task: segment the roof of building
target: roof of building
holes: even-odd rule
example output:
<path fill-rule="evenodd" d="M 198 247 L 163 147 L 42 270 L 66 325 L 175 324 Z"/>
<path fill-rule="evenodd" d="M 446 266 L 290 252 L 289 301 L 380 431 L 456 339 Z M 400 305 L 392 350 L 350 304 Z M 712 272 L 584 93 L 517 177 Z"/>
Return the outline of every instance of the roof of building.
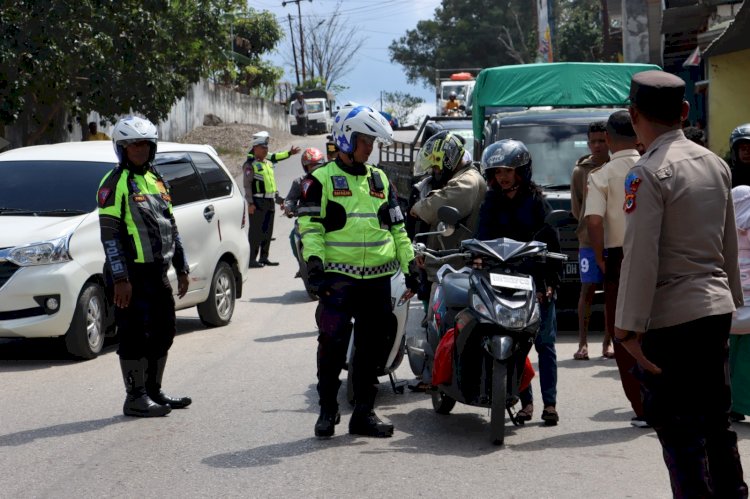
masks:
<path fill-rule="evenodd" d="M 738 51 L 750 48 L 750 37 L 747 36 L 747 30 L 750 29 L 750 2 L 744 2 L 736 15 L 734 20 L 724 31 L 720 36 L 715 39 L 706 49 L 703 55 L 706 57 L 710 57 Z"/>

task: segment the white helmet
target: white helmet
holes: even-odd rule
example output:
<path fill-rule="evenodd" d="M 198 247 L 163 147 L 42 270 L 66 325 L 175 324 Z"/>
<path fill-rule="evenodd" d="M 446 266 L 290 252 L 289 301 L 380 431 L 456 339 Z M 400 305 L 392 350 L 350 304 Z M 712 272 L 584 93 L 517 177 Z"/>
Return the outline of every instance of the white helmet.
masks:
<path fill-rule="evenodd" d="M 358 106 L 351 108 L 344 108 L 339 111 L 335 119 L 332 132 L 334 140 L 340 151 L 348 154 L 352 154 L 355 147 L 357 134 L 363 134 L 388 143 L 392 141 L 393 133 L 392 129 L 387 120 L 379 113 L 367 106 Z"/>
<path fill-rule="evenodd" d="M 151 145 L 150 150 L 149 163 L 155 158 L 156 148 L 158 137 L 158 131 L 155 125 L 147 119 L 134 116 L 125 116 L 118 121 L 114 127 L 112 134 L 113 146 L 118 159 L 121 163 L 125 161 L 125 148 L 128 144 L 141 141 L 148 141 Z"/>
<path fill-rule="evenodd" d="M 270 136 L 267 131 L 261 131 L 256 133 L 252 137 L 250 146 L 251 150 L 254 146 L 261 145 L 269 145 Z"/>

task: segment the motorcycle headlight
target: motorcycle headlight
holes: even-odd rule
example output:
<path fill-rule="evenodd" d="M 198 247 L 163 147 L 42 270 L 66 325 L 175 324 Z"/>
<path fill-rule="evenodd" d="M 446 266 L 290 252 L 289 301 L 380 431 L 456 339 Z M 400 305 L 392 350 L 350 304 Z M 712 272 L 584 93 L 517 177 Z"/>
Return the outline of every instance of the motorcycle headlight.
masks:
<path fill-rule="evenodd" d="M 57 239 L 16 247 L 9 251 L 7 259 L 19 266 L 31 266 L 62 263 L 72 260 L 69 252 L 68 243 L 69 237 L 65 236 Z"/>
<path fill-rule="evenodd" d="M 509 329 L 521 329 L 526 326 L 527 313 L 525 308 L 523 307 L 515 309 L 508 308 L 500 304 L 495 304 L 495 313 L 498 323 L 502 326 Z"/>
<path fill-rule="evenodd" d="M 531 316 L 528 322 L 531 324 L 533 324 L 540 321 L 540 307 L 538 303 L 534 302 L 532 306 Z"/>

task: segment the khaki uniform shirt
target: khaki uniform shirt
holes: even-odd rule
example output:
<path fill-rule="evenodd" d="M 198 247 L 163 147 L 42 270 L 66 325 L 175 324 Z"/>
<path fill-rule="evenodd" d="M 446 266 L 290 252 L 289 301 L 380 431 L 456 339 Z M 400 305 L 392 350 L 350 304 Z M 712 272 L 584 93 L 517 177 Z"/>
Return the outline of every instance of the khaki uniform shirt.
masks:
<path fill-rule="evenodd" d="M 486 181 L 476 167 L 468 166 L 454 174 L 443 188 L 433 191 L 424 199 L 418 202 L 413 206 L 413 210 L 419 218 L 430 224 L 431 230 L 435 230 L 438 223 L 437 212 L 441 206 L 451 206 L 457 209 L 464 224 L 471 232 L 457 226 L 453 236 L 437 238 L 442 241 L 443 248 L 431 238 L 428 244 L 433 249 L 448 249 L 457 248 L 461 240 L 473 237 L 478 221 L 479 213 L 487 188 Z"/>
<path fill-rule="evenodd" d="M 576 231 L 579 243 L 579 248 L 589 248 L 591 246 L 586 225 L 583 221 L 583 215 L 585 212 L 585 207 L 587 180 L 591 171 L 597 167 L 591 160 L 591 155 L 580 157 L 572 172 L 570 189 L 571 193 L 571 213 L 579 222 Z"/>
<path fill-rule="evenodd" d="M 624 259 L 622 264 L 615 325 L 624 330 L 640 332 L 677 325 L 708 316 L 730 313 L 743 303 L 738 264 L 738 245 L 729 169 L 725 162 L 708 150 L 686 139 L 681 130 L 674 130 L 659 136 L 630 171 L 626 179 Z"/>
<path fill-rule="evenodd" d="M 585 202 L 585 213 L 584 218 L 590 215 L 597 215 L 602 217 L 604 222 L 604 248 L 620 248 L 623 243 L 625 224 L 625 216 L 623 210 L 623 206 L 625 198 L 624 187 L 624 182 L 629 169 L 640 159 L 640 155 L 634 148 L 615 152 L 610 158 L 610 161 L 598 169 L 592 171 L 588 178 L 588 185 Z"/>

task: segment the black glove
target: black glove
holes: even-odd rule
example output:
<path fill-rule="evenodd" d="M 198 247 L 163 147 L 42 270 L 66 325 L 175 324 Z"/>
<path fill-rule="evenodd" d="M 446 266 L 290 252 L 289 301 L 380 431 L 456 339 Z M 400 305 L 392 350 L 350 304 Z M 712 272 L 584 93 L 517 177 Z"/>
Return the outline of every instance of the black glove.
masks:
<path fill-rule="evenodd" d="M 315 256 L 311 256 L 306 263 L 307 267 L 308 283 L 310 288 L 314 293 L 318 294 L 322 285 L 324 284 L 325 276 L 324 266 L 321 259 Z"/>

